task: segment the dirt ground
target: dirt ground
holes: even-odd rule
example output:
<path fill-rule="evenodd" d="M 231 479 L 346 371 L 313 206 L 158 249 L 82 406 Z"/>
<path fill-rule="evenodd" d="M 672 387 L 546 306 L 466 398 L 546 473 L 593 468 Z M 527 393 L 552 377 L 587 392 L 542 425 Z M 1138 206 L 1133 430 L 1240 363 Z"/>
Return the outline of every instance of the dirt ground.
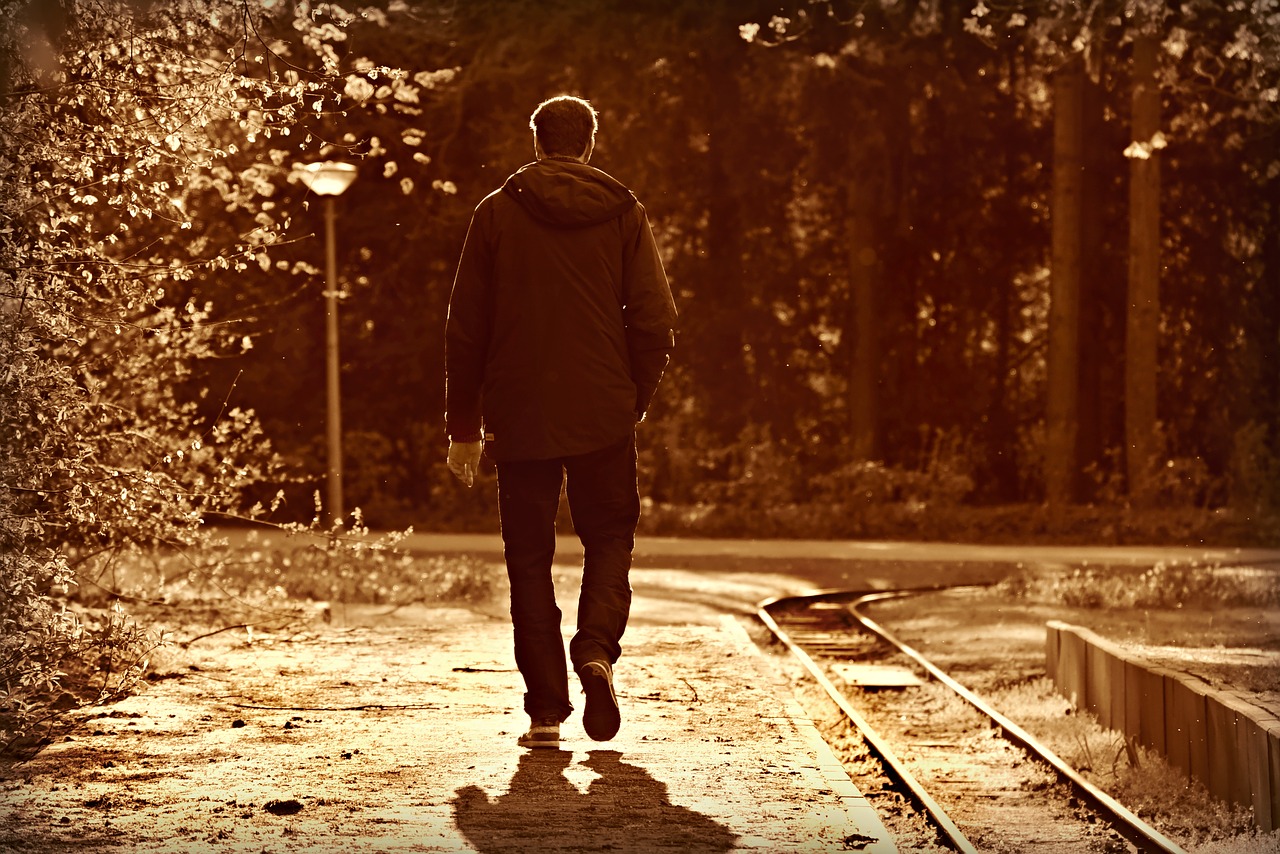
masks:
<path fill-rule="evenodd" d="M 110 706 L 83 710 L 30 762 L 0 764 L 0 850 L 44 854 L 65 851 L 201 851 L 460 850 L 450 823 L 467 810 L 493 833 L 519 836 L 520 828 L 505 827 L 499 799 L 516 781 L 505 768 L 485 768 L 475 756 L 460 754 L 444 764 L 416 761 L 415 752 L 449 752 L 438 731 L 421 726 L 424 716 L 452 716 L 460 733 L 498 714 L 500 738 L 513 740 L 526 723 L 519 709 L 520 684 L 505 637 L 505 603 L 491 602 L 469 608 L 337 606 L 304 630 L 281 635 L 236 628 L 157 655 L 146 691 Z M 522 761 L 519 771 L 532 788 L 567 780 L 581 794 L 606 777 L 624 780 L 632 800 L 642 792 L 654 824 L 677 824 L 689 833 L 685 850 L 720 851 L 751 846 L 702 813 L 673 805 L 675 793 L 691 804 L 709 782 L 692 776 L 656 781 L 610 745 L 593 745 L 566 725 L 567 750 L 586 757 L 556 768 L 537 758 Z M 708 631 L 725 612 L 748 618 L 751 603 L 804 585 L 794 575 L 638 570 L 633 579 L 638 595 L 633 632 L 676 624 Z M 945 666 L 948 646 L 979 635 L 994 660 L 1022 659 L 1033 669 L 1044 618 L 1080 622 L 1124 642 L 1164 645 L 1159 631 L 1117 636 L 1134 615 L 1110 615 L 1112 629 L 1060 609 L 1012 614 L 963 607 L 935 617 L 949 623 L 968 618 L 974 626 L 956 629 L 932 650 Z M 1239 649 L 1276 665 L 1276 613 L 1186 613 L 1168 618 L 1168 631 L 1183 633 L 1193 624 L 1216 652 L 1198 656 L 1205 667 Z M 698 705 L 713 691 L 728 691 L 742 674 L 724 661 L 698 661 L 696 644 L 687 651 L 690 679 L 657 685 L 641 672 L 629 690 L 633 703 Z M 933 618 L 913 619 L 919 599 L 877 608 L 890 624 L 903 622 L 910 636 L 939 627 Z M 742 732 L 705 714 L 698 723 L 698 744 L 740 745 Z M 496 628 L 502 641 L 463 651 L 456 644 Z M 428 663 L 461 655 L 466 663 L 443 674 Z M 562 606 L 573 601 L 573 572 L 560 576 Z M 626 835 L 606 844 L 618 850 L 646 850 Z M 194 638 L 199 626 L 172 626 L 178 638 Z M 1214 667 L 1201 672 L 1222 679 L 1229 671 Z M 565 851 L 589 850 L 568 842 Z M 798 802 L 778 809 L 804 809 Z"/>
<path fill-rule="evenodd" d="M 759 684 L 765 659 L 750 665 L 725 646 L 724 609 L 702 603 L 714 588 L 694 574 L 679 581 L 643 572 L 643 584 L 669 590 L 664 600 L 640 596 L 628 631 L 633 653 L 620 664 L 619 691 L 624 707 L 624 731 L 614 743 L 590 743 L 574 717 L 562 729 L 562 751 L 521 751 L 514 740 L 528 723 L 520 708 L 522 685 L 512 660 L 505 608 L 339 608 L 307 630 L 289 635 L 230 630 L 163 653 L 145 691 L 110 706 L 83 710 L 34 759 L 0 767 L 0 851 L 45 854 L 65 851 L 236 852 L 528 850 L 521 840 L 539 838 L 538 850 L 702 851 L 781 850 L 768 830 L 812 823 L 789 850 L 833 850 L 831 804 L 815 803 L 805 770 L 767 764 L 752 777 L 741 770 L 775 737 L 778 724 L 765 715 L 716 716 Z M 778 581 L 760 575 L 741 584 L 742 599 L 762 598 Z M 761 794 L 783 792 L 747 823 L 729 820 L 746 803 L 759 808 Z M 666 757 L 660 780 L 636 757 Z M 555 842 L 527 825 L 545 814 Z M 756 837 L 743 828 L 764 827 Z"/>
<path fill-rule="evenodd" d="M 457 683 L 426 684 L 399 664 L 417 664 L 439 649 L 440 628 L 475 618 L 469 612 L 443 609 L 419 615 L 436 627 L 319 629 L 287 638 L 239 631 L 221 634 L 166 654 L 144 691 L 109 707 L 84 710 L 72 716 L 73 729 L 28 762 L 5 769 L 0 795 L 8 813 L 0 818 L 0 849 L 27 852 L 122 850 L 263 850 L 308 836 L 305 826 L 318 821 L 341 827 L 350 839 L 376 838 L 378 827 L 393 819 L 378 792 L 404 783 L 404 769 L 373 769 L 391 748 L 383 741 L 397 729 L 410 738 L 418 715 L 447 706 Z M 508 664 L 496 660 L 475 663 L 506 685 Z M 413 784 L 436 791 L 438 781 L 416 778 Z M 359 789 L 371 797 L 351 797 Z"/>

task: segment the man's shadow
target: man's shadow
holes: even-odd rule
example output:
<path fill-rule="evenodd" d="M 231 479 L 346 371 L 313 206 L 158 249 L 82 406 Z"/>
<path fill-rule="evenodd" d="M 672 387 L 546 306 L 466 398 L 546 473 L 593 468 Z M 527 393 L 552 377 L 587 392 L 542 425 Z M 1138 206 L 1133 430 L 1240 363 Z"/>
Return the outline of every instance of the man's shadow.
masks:
<path fill-rule="evenodd" d="M 469 843 L 479 852 L 554 850 L 566 846 L 625 852 L 648 852 L 659 849 L 705 853 L 730 851 L 738 836 L 708 817 L 690 809 L 669 803 L 667 785 L 653 778 L 645 769 L 621 761 L 621 753 L 613 750 L 592 750 L 583 765 L 599 774 L 583 794 L 563 774 L 573 760 L 571 751 L 536 750 L 523 753 L 506 793 L 494 799 L 473 784 L 458 789 L 452 802 L 455 824 Z"/>

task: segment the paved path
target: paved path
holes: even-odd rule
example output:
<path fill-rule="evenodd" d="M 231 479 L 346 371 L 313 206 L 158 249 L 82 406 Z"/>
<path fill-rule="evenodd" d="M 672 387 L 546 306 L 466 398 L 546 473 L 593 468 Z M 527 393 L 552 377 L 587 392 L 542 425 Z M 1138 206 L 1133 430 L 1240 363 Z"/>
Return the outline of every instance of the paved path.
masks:
<path fill-rule="evenodd" d="M 635 556 L 638 562 L 655 565 L 663 560 L 724 559 L 727 570 L 735 560 L 809 561 L 892 561 L 910 563 L 978 563 L 1151 564 L 1162 562 L 1233 564 L 1280 563 L 1280 549 L 1220 547 L 1047 545 L 981 545 L 956 543 L 846 540 L 718 539 L 640 536 L 636 541 Z M 418 553 L 468 553 L 501 555 L 502 543 L 498 534 L 415 533 L 405 539 L 402 546 Z M 557 539 L 557 560 L 575 561 L 581 558 L 581 546 L 575 535 L 560 535 Z M 247 536 L 245 529 L 226 529 L 221 533 L 237 543 Z"/>
<path fill-rule="evenodd" d="M 1215 547 L 1133 546 L 1052 546 L 982 545 L 880 541 L 818 540 L 692 539 L 667 537 L 638 537 L 635 552 L 638 559 L 669 557 L 702 557 L 837 560 L 926 562 L 1099 563 L 1145 564 L 1163 561 L 1240 563 L 1257 562 L 1280 562 L 1280 550 Z M 498 535 L 412 533 L 405 545 L 416 551 L 501 553 L 501 541 Z M 563 535 L 558 538 L 557 553 L 566 557 L 582 554 L 576 537 Z"/>

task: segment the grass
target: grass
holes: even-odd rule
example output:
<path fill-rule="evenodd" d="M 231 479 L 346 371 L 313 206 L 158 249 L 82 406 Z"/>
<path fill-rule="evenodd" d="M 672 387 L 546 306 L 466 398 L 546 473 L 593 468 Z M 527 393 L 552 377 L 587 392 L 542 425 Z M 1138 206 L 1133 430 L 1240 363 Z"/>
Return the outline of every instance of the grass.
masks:
<path fill-rule="evenodd" d="M 500 566 L 469 555 L 416 556 L 399 548 L 395 535 L 376 536 L 356 531 L 326 538 L 285 532 L 265 534 L 254 532 L 236 545 L 217 544 L 198 553 L 147 554 L 82 579 L 73 598 L 84 605 L 99 605 L 111 600 L 123 600 L 139 605 L 155 606 L 306 603 L 315 602 L 401 606 L 411 604 L 482 604 L 496 596 L 504 576 Z"/>
<path fill-rule="evenodd" d="M 1078 567 L 1070 572 L 1024 572 L 1001 582 L 996 592 L 1035 603 L 1089 609 L 1113 608 L 1165 610 L 1187 608 L 1210 609 L 1239 607 L 1280 608 L 1280 573 L 1243 567 L 1213 567 L 1194 563 L 1184 564 L 1158 563 L 1148 568 L 1099 566 Z"/>
<path fill-rule="evenodd" d="M 995 706 L 1032 732 L 1037 738 L 1098 787 L 1168 835 L 1180 840 L 1189 852 L 1232 852 L 1236 854 L 1275 854 L 1280 851 L 1280 832 L 1265 834 L 1254 828 L 1249 810 L 1214 799 L 1202 783 L 1189 780 L 1183 773 L 1169 765 L 1160 755 L 1127 740 L 1117 731 L 1102 728 L 1091 716 L 1074 712 L 1069 702 L 1055 692 L 1051 679 L 1041 677 L 991 693 L 988 697 Z"/>
<path fill-rule="evenodd" d="M 495 565 L 468 555 L 450 556 L 415 556 L 405 553 L 344 553 L 312 545 L 299 545 L 291 548 L 262 551 L 240 558 L 233 554 L 216 565 L 207 575 L 193 578 L 191 587 L 207 595 L 214 587 L 244 595 L 277 593 L 294 600 L 401 606 L 411 604 L 478 604 L 493 598 L 501 572 Z"/>

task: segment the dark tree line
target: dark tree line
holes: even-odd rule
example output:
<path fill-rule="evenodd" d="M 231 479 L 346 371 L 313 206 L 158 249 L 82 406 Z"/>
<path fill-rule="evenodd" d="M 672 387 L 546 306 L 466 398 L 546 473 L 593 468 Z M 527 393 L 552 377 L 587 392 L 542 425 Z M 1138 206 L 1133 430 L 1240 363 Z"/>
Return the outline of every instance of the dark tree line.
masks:
<path fill-rule="evenodd" d="M 427 0 L 347 5 L 223 3 L 222 30 L 242 33 L 235 73 L 262 84 L 263 95 L 201 127 L 223 154 L 182 184 L 181 215 L 137 221 L 113 208 L 100 216 L 131 218 L 128 247 L 178 246 L 199 262 L 163 287 L 162 307 L 192 319 L 218 351 L 176 379 L 200 430 L 250 410 L 291 474 L 244 478 L 249 503 L 285 496 L 276 517 L 309 520 L 324 476 L 323 228 L 318 200 L 290 175 L 294 163 L 337 157 L 358 164 L 360 178 L 338 201 L 346 499 L 376 525 L 431 528 L 493 523 L 490 492 L 458 490 L 444 470 L 442 332 L 454 265 L 473 205 L 532 155 L 526 117 L 542 98 L 568 91 L 593 99 L 603 124 L 594 163 L 630 185 L 650 210 L 681 312 L 677 356 L 641 435 L 652 520 L 728 517 L 716 530 L 858 534 L 868 506 L 929 508 L 1078 502 L 1120 505 L 1137 497 L 1154 506 L 1232 507 L 1253 516 L 1277 503 L 1280 308 L 1277 304 L 1277 21 L 1266 2 L 1228 10 L 1208 0 L 1075 2 L 814 0 L 779 2 Z M 1135 221 L 1147 228 L 1145 318 L 1132 311 Z M 1152 75 L 1145 102 L 1156 132 L 1136 126 L 1136 79 Z M 234 265 L 215 261 L 248 240 Z M 1157 175 L 1137 197 L 1135 174 Z"/>
<path fill-rule="evenodd" d="M 392 30 L 351 21 L 336 47 L 347 72 L 358 55 L 389 66 L 457 69 L 407 114 L 366 105 L 317 115 L 317 134 L 361 163 L 361 177 L 342 200 L 343 337 L 350 501 L 384 524 L 449 525 L 488 510 L 488 499 L 454 490 L 441 467 L 441 332 L 453 265 L 472 206 L 532 154 L 525 119 L 538 100 L 565 90 L 593 99 L 603 116 L 595 163 L 633 186 L 655 221 L 682 314 L 677 358 L 641 440 L 647 445 L 647 487 L 656 503 L 767 506 L 836 500 L 863 489 L 897 499 L 988 503 L 1125 501 L 1146 472 L 1150 501 L 1206 505 L 1275 501 L 1263 474 L 1275 468 L 1277 415 L 1276 43 L 1267 19 L 1207 2 L 1156 4 L 989 3 L 838 3 L 541 3 L 495 0 L 464 4 L 412 3 Z M 262 415 L 269 436 L 311 476 L 320 476 L 321 368 L 317 282 L 249 274 L 200 282 L 197 290 L 228 318 L 243 320 L 254 349 L 222 366 L 219 384 Z M 1158 169 L 1154 211 L 1155 312 L 1130 329 L 1136 173 Z M 1145 72 L 1156 82 L 1152 129 L 1135 127 L 1135 79 Z M 1073 305 L 1068 343 L 1056 358 L 1053 314 Z M 317 239 L 290 245 L 290 258 L 317 263 Z M 297 213 L 294 234 L 318 233 L 314 212 Z M 422 130 L 418 148 L 403 146 L 407 129 Z"/>

